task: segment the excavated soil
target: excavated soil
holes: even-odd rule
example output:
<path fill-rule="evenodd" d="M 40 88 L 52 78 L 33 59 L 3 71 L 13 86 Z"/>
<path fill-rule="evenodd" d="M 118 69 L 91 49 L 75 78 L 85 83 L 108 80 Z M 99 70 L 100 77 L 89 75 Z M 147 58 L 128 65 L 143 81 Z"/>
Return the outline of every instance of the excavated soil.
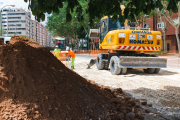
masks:
<path fill-rule="evenodd" d="M 60 120 L 70 120 L 91 119 L 96 120 L 100 118 L 102 120 L 106 119 L 111 120 L 133 120 L 136 118 L 143 119 L 142 112 L 145 111 L 140 108 L 139 101 L 127 96 L 121 89 L 114 90 L 101 86 L 91 82 L 82 77 L 66 67 L 50 53 L 50 50 L 39 45 L 36 41 L 22 37 L 14 36 L 8 44 L 0 46 L 0 119 L 11 120 L 15 118 L 19 120 L 21 119 L 25 119 L 29 120 L 33 119 Z"/>

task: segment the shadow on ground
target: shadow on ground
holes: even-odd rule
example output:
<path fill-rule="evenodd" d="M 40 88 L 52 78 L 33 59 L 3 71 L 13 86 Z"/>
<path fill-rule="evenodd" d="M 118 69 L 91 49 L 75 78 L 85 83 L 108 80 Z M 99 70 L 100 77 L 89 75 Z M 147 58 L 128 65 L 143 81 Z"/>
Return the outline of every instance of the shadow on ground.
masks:
<path fill-rule="evenodd" d="M 164 68 L 162 71 L 162 68 L 158 74 L 153 74 L 143 73 L 145 72 L 141 69 L 128 69 L 127 74 L 126 75 L 134 74 L 130 76 L 125 76 L 126 77 L 133 77 L 137 75 L 151 76 L 158 76 L 171 75 L 175 75 L 178 74 L 176 75 L 180 74 L 177 72 L 173 72 L 168 70 L 164 70 Z"/>

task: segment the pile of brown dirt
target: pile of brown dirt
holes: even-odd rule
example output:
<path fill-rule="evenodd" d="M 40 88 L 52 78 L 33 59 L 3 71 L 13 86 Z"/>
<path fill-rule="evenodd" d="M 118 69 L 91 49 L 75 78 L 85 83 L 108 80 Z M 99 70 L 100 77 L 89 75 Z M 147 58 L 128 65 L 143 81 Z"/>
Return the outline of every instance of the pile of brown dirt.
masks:
<path fill-rule="evenodd" d="M 67 68 L 58 60 L 51 54 L 49 48 L 44 48 L 35 41 L 34 40 L 23 38 L 25 37 L 14 36 L 8 44 L 0 46 L 0 119 L 33 119 L 64 120 L 91 119 L 95 120 L 101 118 L 101 120 L 107 119 L 122 120 L 126 120 L 138 118 L 143 118 L 141 108 L 139 108 L 138 101 L 133 99 L 129 97 L 120 89 L 112 91 L 110 89 L 101 87 L 85 79 L 74 72 Z"/>

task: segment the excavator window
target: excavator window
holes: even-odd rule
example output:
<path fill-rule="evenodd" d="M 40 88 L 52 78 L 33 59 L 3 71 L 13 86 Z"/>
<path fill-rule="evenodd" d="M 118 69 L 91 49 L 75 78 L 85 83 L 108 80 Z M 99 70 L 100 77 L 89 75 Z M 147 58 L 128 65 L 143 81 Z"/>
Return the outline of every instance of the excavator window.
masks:
<path fill-rule="evenodd" d="M 101 31 L 102 33 L 106 31 L 107 29 L 107 21 L 103 21 L 101 28 Z"/>
<path fill-rule="evenodd" d="M 101 44 L 105 36 L 108 32 L 108 26 L 106 25 L 108 25 L 107 21 L 109 20 L 107 19 L 103 19 L 102 21 L 101 19 L 101 23 L 100 34 L 100 42 Z"/>
<path fill-rule="evenodd" d="M 120 23 L 119 21 L 115 22 L 111 21 L 111 20 L 110 18 L 109 25 L 109 31 L 113 30 L 120 29 L 123 27 L 124 27 L 124 23 Z"/>

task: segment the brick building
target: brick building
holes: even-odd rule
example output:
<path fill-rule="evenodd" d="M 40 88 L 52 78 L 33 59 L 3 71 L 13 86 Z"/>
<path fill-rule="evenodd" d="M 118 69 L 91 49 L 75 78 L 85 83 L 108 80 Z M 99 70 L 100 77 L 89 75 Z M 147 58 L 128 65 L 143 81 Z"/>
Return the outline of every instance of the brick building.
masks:
<path fill-rule="evenodd" d="M 166 26 L 169 26 L 167 31 L 166 34 L 166 49 L 167 51 L 176 52 L 178 49 L 177 42 L 175 34 L 175 27 L 173 27 L 165 18 L 165 22 Z M 161 29 L 161 27 L 162 27 L 165 25 L 161 26 L 161 23 L 159 17 L 157 20 L 156 17 L 157 16 L 155 16 L 151 18 L 146 20 L 145 23 L 148 28 L 149 26 L 149 22 L 150 24 L 151 31 L 152 30 L 157 31 L 161 31 L 162 35 L 163 35 L 163 33 Z M 173 13 L 172 16 L 173 21 L 177 24 L 178 22 L 178 15 L 177 13 Z M 178 34 L 180 38 L 180 26 L 178 29 Z M 164 21 L 164 17 L 162 15 L 162 21 Z M 163 44 L 162 47 L 163 49 Z"/>
<path fill-rule="evenodd" d="M 36 40 L 40 45 L 45 46 L 52 46 L 50 45 L 51 41 L 51 35 L 45 26 L 40 23 L 36 22 L 36 37 L 37 35 Z"/>

